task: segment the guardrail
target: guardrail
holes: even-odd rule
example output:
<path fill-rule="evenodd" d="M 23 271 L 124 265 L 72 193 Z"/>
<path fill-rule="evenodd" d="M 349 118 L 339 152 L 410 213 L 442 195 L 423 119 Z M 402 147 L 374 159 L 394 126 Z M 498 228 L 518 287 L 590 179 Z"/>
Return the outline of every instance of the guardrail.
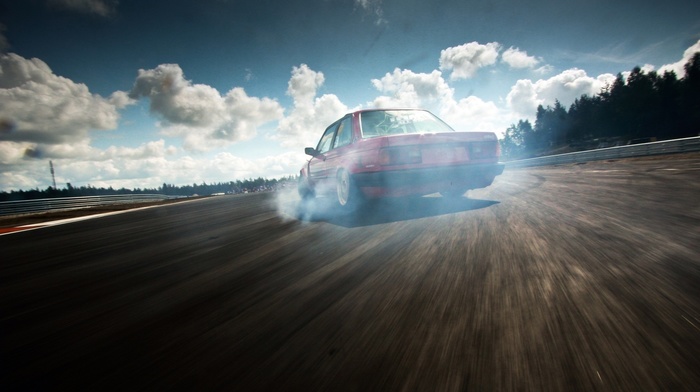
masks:
<path fill-rule="evenodd" d="M 547 156 L 513 161 L 504 162 L 507 167 L 518 167 L 541 166 L 568 163 L 576 163 L 599 160 L 645 156 L 700 151 L 700 137 L 692 137 L 688 138 L 678 139 L 615 147 Z"/>
<path fill-rule="evenodd" d="M 50 211 L 79 209 L 106 205 L 132 203 L 163 200 L 169 199 L 175 197 L 158 194 L 133 194 L 129 195 L 116 195 L 96 196 L 74 197 L 50 198 L 0 202 L 0 216 L 42 212 Z"/>

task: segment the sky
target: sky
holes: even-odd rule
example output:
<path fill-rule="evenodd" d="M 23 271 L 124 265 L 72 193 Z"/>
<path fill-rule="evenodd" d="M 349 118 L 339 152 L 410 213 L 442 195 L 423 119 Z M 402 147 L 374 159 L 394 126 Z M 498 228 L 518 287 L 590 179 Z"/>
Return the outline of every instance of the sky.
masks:
<path fill-rule="evenodd" d="M 0 191 L 45 189 L 53 184 L 48 162 L 54 163 L 56 187 L 157 188 L 163 184 L 182 185 L 224 182 L 262 177 L 273 179 L 297 174 L 306 159 L 302 149 L 316 144 L 326 126 L 354 109 L 382 107 L 425 107 L 459 131 L 494 131 L 501 137 L 509 126 L 521 120 L 534 121 L 537 105 L 550 106 L 558 99 L 566 108 L 581 94 L 596 95 L 620 73 L 625 74 L 637 66 L 647 71 L 684 73 L 683 65 L 700 47 L 700 3 L 683 0 L 654 1 L 566 0 L 262 0 L 0 0 Z"/>

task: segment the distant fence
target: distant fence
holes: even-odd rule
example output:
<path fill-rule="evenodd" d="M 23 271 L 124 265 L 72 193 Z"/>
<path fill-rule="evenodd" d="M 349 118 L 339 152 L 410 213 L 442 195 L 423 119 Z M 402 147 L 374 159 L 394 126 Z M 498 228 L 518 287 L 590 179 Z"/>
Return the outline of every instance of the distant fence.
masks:
<path fill-rule="evenodd" d="M 130 195 L 114 195 L 75 197 L 50 198 L 0 202 L 0 216 L 42 212 L 60 210 L 65 210 L 78 209 L 116 204 L 133 203 L 171 199 L 176 197 L 159 194 L 132 194 Z"/>
<path fill-rule="evenodd" d="M 505 162 L 507 168 L 554 165 L 557 164 L 586 162 L 591 161 L 657 155 L 700 151 L 700 137 L 691 137 L 687 138 L 670 140 L 623 146 L 598 149 L 594 150 L 569 153 Z"/>

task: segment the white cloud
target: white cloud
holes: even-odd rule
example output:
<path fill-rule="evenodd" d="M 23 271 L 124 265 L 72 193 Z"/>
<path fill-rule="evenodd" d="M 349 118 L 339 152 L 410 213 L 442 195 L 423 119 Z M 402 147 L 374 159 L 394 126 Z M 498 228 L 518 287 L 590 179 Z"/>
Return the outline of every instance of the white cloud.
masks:
<path fill-rule="evenodd" d="M 146 70 L 141 69 L 129 96 L 134 99 L 145 97 L 150 99 L 150 110 L 163 118 L 162 131 L 165 135 L 184 138 L 184 148 L 195 151 L 204 151 L 224 146 L 233 142 L 251 139 L 256 135 L 258 127 L 282 117 L 283 109 L 278 102 L 267 97 L 263 98 L 249 97 L 242 88 L 236 87 L 223 96 L 215 89 L 207 85 L 192 83 L 184 78 L 183 70 L 176 64 L 162 64 L 154 69 Z"/>
<path fill-rule="evenodd" d="M 509 108 L 517 114 L 530 118 L 534 116 L 538 105 L 548 106 L 554 104 L 557 99 L 563 106 L 567 107 L 577 98 L 584 94 L 591 96 L 599 93 L 601 89 L 614 81 L 615 76 L 611 74 L 603 74 L 595 78 L 588 76 L 584 70 L 576 69 L 570 69 L 548 79 L 541 79 L 535 82 L 528 79 L 518 80 L 511 89 L 506 99 Z"/>
<path fill-rule="evenodd" d="M 108 17 L 112 15 L 116 12 L 116 8 L 118 4 L 118 0 L 47 0 L 47 4 L 54 7 L 76 12 L 88 14 L 93 14 L 102 17 Z"/>
<path fill-rule="evenodd" d="M 383 95 L 376 98 L 373 102 L 373 106 L 378 107 L 417 107 L 432 108 L 441 106 L 443 102 L 452 100 L 454 91 L 443 78 L 440 71 L 435 70 L 430 73 L 418 73 L 408 70 L 401 70 L 396 68 L 393 73 L 388 73 L 380 79 L 373 79 L 372 84 L 379 92 L 390 95 Z"/>
<path fill-rule="evenodd" d="M 182 156 L 178 154 L 182 151 L 162 140 L 147 142 L 135 148 L 113 146 L 103 150 L 92 147 L 86 143 L 47 146 L 36 153 L 47 157 L 51 157 L 55 168 L 57 187 L 64 188 L 68 182 L 75 186 L 85 186 L 122 188 L 158 188 L 164 183 L 179 185 L 225 182 L 240 179 L 263 177 L 270 178 L 281 177 L 296 173 L 304 160 L 303 152 L 299 151 L 265 156 L 258 159 L 245 159 L 224 151 L 212 155 Z M 4 184 L 2 190 L 21 189 L 26 190 L 36 188 L 45 189 L 52 183 L 47 159 L 26 159 L 23 152 L 28 148 L 37 148 L 33 145 L 8 142 L 0 142 L 0 174 L 0 183 Z"/>
<path fill-rule="evenodd" d="M 4 131 L 0 132 L 0 140 L 48 144 L 71 143 L 88 139 L 89 130 L 110 130 L 116 128 L 119 117 L 117 110 L 130 103 L 119 91 L 109 99 L 90 93 L 87 86 L 54 74 L 46 63 L 36 58 L 26 59 L 16 54 L 0 55 L 0 118 Z"/>
<path fill-rule="evenodd" d="M 291 77 L 288 83 L 287 94 L 293 98 L 293 107 L 290 114 L 284 117 L 279 123 L 276 134 L 273 139 L 279 141 L 284 147 L 295 148 L 302 148 L 306 146 L 315 146 L 324 129 L 333 122 L 348 112 L 348 108 L 335 95 L 327 94 L 317 98 L 317 91 L 323 84 L 325 80 L 323 73 L 312 70 L 305 63 L 297 67 L 293 67 Z"/>
<path fill-rule="evenodd" d="M 163 140 L 146 143 L 138 148 L 111 147 L 106 150 L 100 150 L 93 147 L 86 141 L 54 145 L 42 145 L 26 143 L 0 142 L 0 164 L 0 181 L 6 189 L 28 189 L 35 188 L 44 189 L 52 183 L 48 166 L 48 157 L 52 160 L 56 169 L 56 179 L 58 187 L 64 187 L 66 182 L 79 182 L 83 185 L 93 184 L 97 181 L 112 179 L 116 181 L 112 184 L 106 186 L 115 186 L 118 182 L 127 178 L 139 178 L 143 181 L 143 173 L 137 176 L 133 171 L 128 174 L 133 177 L 125 177 L 126 167 L 133 166 L 142 167 L 145 173 L 152 165 L 152 160 L 164 157 L 173 152 L 172 147 L 165 147 Z"/>
<path fill-rule="evenodd" d="M 288 83 L 287 94 L 293 98 L 295 105 L 304 104 L 313 99 L 316 94 L 318 89 L 322 86 L 325 81 L 324 73 L 314 71 L 305 64 L 302 64 L 298 67 L 293 67 L 292 71 L 292 75 Z"/>
<path fill-rule="evenodd" d="M 0 141 L 0 168 L 4 172 L 6 167 L 17 162 L 21 161 L 27 148 L 31 148 L 33 145 L 29 143 L 20 143 L 4 141 Z"/>
<path fill-rule="evenodd" d="M 495 103 L 483 100 L 475 96 L 470 96 L 456 101 L 454 91 L 444 79 L 440 71 L 435 70 L 430 73 L 416 73 L 412 71 L 395 69 L 393 73 L 387 73 L 383 78 L 371 80 L 373 84 L 381 93 L 388 94 L 379 96 L 372 102 L 371 106 L 383 108 L 396 107 L 415 107 L 427 109 L 438 115 L 454 128 L 463 131 L 483 131 L 501 133 L 506 129 L 511 118 L 500 110 Z"/>
<path fill-rule="evenodd" d="M 135 104 L 135 100 L 129 97 L 128 93 L 123 91 L 116 91 L 109 97 L 109 102 L 118 109 L 122 109 L 127 106 Z"/>
<path fill-rule="evenodd" d="M 517 48 L 511 47 L 502 53 L 502 61 L 508 64 L 512 68 L 533 68 L 539 64 L 541 61 L 533 56 L 529 56 L 526 51 L 522 51 Z"/>
<path fill-rule="evenodd" d="M 693 56 L 695 53 L 700 52 L 700 40 L 699 40 L 684 51 L 682 59 L 675 63 L 664 65 L 659 69 L 658 73 L 661 75 L 667 71 L 674 71 L 678 78 L 683 78 L 685 75 L 685 71 L 684 67 Z"/>
<path fill-rule="evenodd" d="M 485 101 L 475 96 L 470 96 L 457 101 L 453 101 L 444 105 L 438 114 L 446 122 L 455 129 L 459 131 L 493 132 L 502 135 L 504 131 L 513 120 L 513 116 L 501 109 L 493 102 L 489 101 Z"/>
<path fill-rule="evenodd" d="M 501 47 L 499 43 L 493 42 L 483 45 L 476 42 L 471 42 L 462 45 L 445 49 L 441 51 L 440 60 L 440 70 L 452 70 L 451 77 L 452 80 L 465 79 L 473 77 L 480 67 L 481 68 L 495 64 Z"/>
<path fill-rule="evenodd" d="M 136 148 L 132 148 L 115 146 L 111 146 L 99 155 L 100 158 L 105 159 L 135 159 L 164 158 L 176 154 L 177 150 L 174 146 L 166 146 L 164 140 L 160 138 L 160 140 L 148 142 Z"/>

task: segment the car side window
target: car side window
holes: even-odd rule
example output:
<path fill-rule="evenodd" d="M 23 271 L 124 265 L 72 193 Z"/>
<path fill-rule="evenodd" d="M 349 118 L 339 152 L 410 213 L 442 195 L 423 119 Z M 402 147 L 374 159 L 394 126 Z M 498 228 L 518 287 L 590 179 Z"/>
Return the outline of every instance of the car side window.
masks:
<path fill-rule="evenodd" d="M 361 118 L 362 134 L 364 138 L 368 138 L 380 136 L 380 127 L 386 118 L 386 114 L 383 112 L 375 112 L 371 111 L 369 112 L 365 112 L 361 114 Z"/>
<path fill-rule="evenodd" d="M 333 148 L 337 148 L 349 144 L 352 140 L 352 124 L 351 117 L 345 117 L 339 124 L 334 143 Z"/>
<path fill-rule="evenodd" d="M 336 123 L 327 128 L 320 140 L 316 149 L 319 153 L 324 153 L 330 150 L 332 145 L 333 137 L 338 126 L 338 123 Z"/>

